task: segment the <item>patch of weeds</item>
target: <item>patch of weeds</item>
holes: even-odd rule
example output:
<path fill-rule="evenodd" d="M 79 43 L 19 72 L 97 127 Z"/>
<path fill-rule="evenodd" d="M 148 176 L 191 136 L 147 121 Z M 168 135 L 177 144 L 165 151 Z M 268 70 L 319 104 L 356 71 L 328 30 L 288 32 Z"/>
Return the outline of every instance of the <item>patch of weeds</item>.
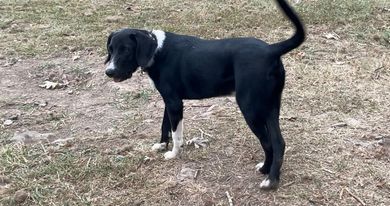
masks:
<path fill-rule="evenodd" d="M 58 65 L 58 64 L 51 62 L 46 62 L 43 64 L 38 66 L 36 69 L 37 72 L 42 73 L 48 70 L 50 70 L 55 69 Z"/>
<path fill-rule="evenodd" d="M 12 19 L 6 19 L 4 20 L 0 20 L 0 29 L 5 29 L 9 27 L 13 21 Z"/>
<path fill-rule="evenodd" d="M 351 161 L 344 158 L 341 159 L 339 159 L 339 161 L 335 163 L 336 168 L 335 168 L 337 172 L 344 172 L 348 167 L 348 161 Z"/>
<path fill-rule="evenodd" d="M 140 92 L 136 93 L 135 94 L 133 97 L 134 99 L 138 99 L 142 102 L 140 103 L 145 103 L 150 99 L 151 91 L 152 90 L 141 90 Z"/>
<path fill-rule="evenodd" d="M 374 8 L 375 3 L 370 1 L 364 0 L 347 0 L 342 3 L 338 1 L 332 0 L 324 0 L 320 1 L 311 1 L 297 8 L 298 12 L 303 16 L 307 24 L 322 24 L 339 23 L 344 24 L 359 21 L 363 21 L 370 18 Z"/>
<path fill-rule="evenodd" d="M 28 204 L 38 204 L 45 205 L 51 202 L 65 203 L 63 202 L 76 203 L 91 204 L 88 192 L 92 190 L 98 193 L 104 192 L 106 189 L 110 189 L 122 182 L 126 189 L 133 184 L 142 186 L 145 181 L 144 174 L 137 172 L 138 165 L 142 162 L 144 156 L 140 155 L 131 156 L 109 155 L 102 155 L 98 151 L 85 153 L 64 149 L 53 153 L 43 149 L 44 145 L 29 146 L 15 145 L 10 145 L 3 147 L 0 151 L 0 163 L 5 170 L 5 175 L 12 179 L 13 187 L 10 192 L 14 192 L 20 189 L 24 189 L 31 195 Z M 11 199 L 2 199 L 0 203 L 9 205 L 13 203 Z"/>
<path fill-rule="evenodd" d="M 81 89 L 87 86 L 88 80 L 92 77 L 92 73 L 90 71 L 87 67 L 78 65 L 74 65 L 70 66 L 65 64 L 53 62 L 49 62 L 38 66 L 34 72 L 35 77 L 40 79 L 54 82 L 58 82 L 70 86 L 77 86 L 77 89 Z"/>
<path fill-rule="evenodd" d="M 152 92 L 151 90 L 146 89 L 138 92 L 131 92 L 121 93 L 119 96 L 118 102 L 117 106 L 121 109 L 124 109 L 137 108 L 143 105 L 149 101 L 151 96 Z"/>
<path fill-rule="evenodd" d="M 79 86 L 79 88 L 84 88 L 88 87 L 88 81 L 92 76 L 92 74 L 89 69 L 85 67 L 76 66 L 69 69 L 70 70 L 65 72 L 65 73 L 68 77 L 70 82 L 68 83 Z"/>
<path fill-rule="evenodd" d="M 382 37 L 384 46 L 385 46 L 389 47 L 390 45 L 390 28 L 387 28 L 384 32 L 383 30 Z"/>

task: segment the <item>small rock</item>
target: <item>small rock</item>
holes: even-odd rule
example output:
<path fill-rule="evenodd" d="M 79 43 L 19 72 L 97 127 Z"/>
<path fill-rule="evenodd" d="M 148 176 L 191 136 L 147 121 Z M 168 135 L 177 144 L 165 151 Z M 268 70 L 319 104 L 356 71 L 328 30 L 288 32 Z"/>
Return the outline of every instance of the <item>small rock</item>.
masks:
<path fill-rule="evenodd" d="M 25 190 L 21 189 L 23 190 L 17 190 L 19 191 L 15 192 L 14 197 L 14 201 L 17 203 L 21 203 L 25 202 L 28 197 L 29 197 L 29 192 L 28 194 Z"/>
<path fill-rule="evenodd" d="M 72 52 L 73 52 L 77 51 L 77 47 L 75 47 L 71 46 L 70 48 L 69 46 L 69 51 Z"/>
<path fill-rule="evenodd" d="M 381 37 L 377 34 L 376 33 L 373 37 L 374 40 L 376 41 L 380 41 L 381 39 Z"/>
<path fill-rule="evenodd" d="M 147 156 L 145 156 L 143 160 L 144 163 L 146 163 L 150 161 L 151 159 Z"/>
<path fill-rule="evenodd" d="M 80 56 L 78 55 L 76 55 L 72 57 L 72 60 L 75 61 L 80 59 Z"/>
<path fill-rule="evenodd" d="M 47 106 L 48 102 L 46 101 L 42 101 L 35 103 L 35 104 L 41 107 L 43 107 Z"/>
<path fill-rule="evenodd" d="M 12 124 L 14 122 L 12 120 L 8 119 L 4 121 L 3 124 L 3 125 L 8 126 Z"/>

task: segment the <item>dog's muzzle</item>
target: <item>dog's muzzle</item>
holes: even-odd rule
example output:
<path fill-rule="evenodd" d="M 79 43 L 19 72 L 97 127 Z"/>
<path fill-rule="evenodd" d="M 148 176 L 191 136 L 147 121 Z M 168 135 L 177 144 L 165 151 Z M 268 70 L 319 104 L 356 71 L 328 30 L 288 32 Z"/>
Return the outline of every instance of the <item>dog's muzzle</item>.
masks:
<path fill-rule="evenodd" d="M 112 78 L 115 74 L 115 70 L 113 69 L 106 69 L 105 73 L 108 77 Z"/>

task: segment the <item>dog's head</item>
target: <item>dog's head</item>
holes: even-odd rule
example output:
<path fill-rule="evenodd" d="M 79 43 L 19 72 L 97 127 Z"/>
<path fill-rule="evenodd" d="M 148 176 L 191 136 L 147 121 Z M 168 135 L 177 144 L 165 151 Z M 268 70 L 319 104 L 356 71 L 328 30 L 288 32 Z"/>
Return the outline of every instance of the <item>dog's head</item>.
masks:
<path fill-rule="evenodd" d="M 150 65 L 153 60 L 153 56 L 157 47 L 157 41 L 151 33 L 143 30 L 127 29 L 123 29 L 110 34 L 107 41 L 107 47 L 108 55 L 105 64 L 109 63 L 107 67 L 105 72 L 107 76 L 113 78 L 115 82 L 120 82 L 125 80 L 131 78 L 132 74 L 136 71 L 138 67 L 146 67 Z"/>

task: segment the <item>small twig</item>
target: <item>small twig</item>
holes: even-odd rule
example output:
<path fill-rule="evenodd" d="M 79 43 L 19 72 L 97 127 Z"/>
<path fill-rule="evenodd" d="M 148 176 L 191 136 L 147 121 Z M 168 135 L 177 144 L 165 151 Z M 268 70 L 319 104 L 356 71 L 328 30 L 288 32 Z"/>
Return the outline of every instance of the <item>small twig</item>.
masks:
<path fill-rule="evenodd" d="M 282 186 L 282 187 L 286 187 L 290 186 L 296 182 L 294 181 L 287 183 Z"/>
<path fill-rule="evenodd" d="M 88 168 L 91 160 L 91 157 L 90 157 L 87 162 L 86 167 L 87 168 Z"/>
<path fill-rule="evenodd" d="M 335 174 L 337 173 L 335 172 L 334 172 L 328 169 L 324 168 L 321 169 L 329 173 L 334 175 Z"/>
<path fill-rule="evenodd" d="M 362 205 L 364 206 L 367 204 L 364 202 L 358 197 L 352 193 L 351 192 L 348 188 L 345 188 L 346 191 L 354 198 Z"/>
<path fill-rule="evenodd" d="M 332 127 L 345 127 L 348 125 L 346 123 L 342 122 L 341 123 L 337 123 L 330 126 Z"/>
<path fill-rule="evenodd" d="M 199 171 L 200 170 L 196 170 L 195 174 L 194 175 L 193 179 L 196 179 L 198 175 Z"/>
<path fill-rule="evenodd" d="M 233 200 L 231 199 L 233 199 L 230 195 L 228 191 L 225 192 L 228 199 L 229 205 L 229 206 L 233 206 Z"/>
<path fill-rule="evenodd" d="M 203 130 L 199 128 L 197 129 L 201 132 L 201 136 L 203 139 L 203 135 L 204 135 L 208 136 L 212 138 L 212 135 L 209 134 L 203 131 Z"/>
<path fill-rule="evenodd" d="M 47 150 L 46 150 L 44 145 L 41 143 L 40 146 L 42 147 L 42 151 L 43 150 L 45 154 L 47 154 Z"/>
<path fill-rule="evenodd" d="M 344 188 L 341 188 L 341 189 L 339 196 L 340 201 L 341 200 L 344 193 Z"/>
<path fill-rule="evenodd" d="M 188 105 L 188 107 L 210 107 L 214 105 L 212 105 Z"/>

